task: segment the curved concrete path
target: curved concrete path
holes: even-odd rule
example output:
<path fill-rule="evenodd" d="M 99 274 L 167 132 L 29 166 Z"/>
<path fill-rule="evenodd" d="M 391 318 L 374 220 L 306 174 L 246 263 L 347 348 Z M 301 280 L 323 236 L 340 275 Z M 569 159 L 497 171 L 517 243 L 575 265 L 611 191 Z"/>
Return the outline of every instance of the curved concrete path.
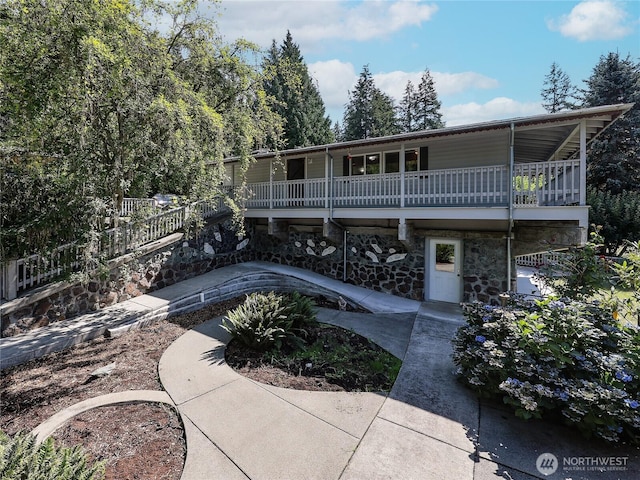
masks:
<path fill-rule="evenodd" d="M 58 333 L 86 338 L 98 327 L 116 333 L 177 313 L 196 309 L 207 303 L 259 287 L 284 290 L 299 286 L 318 292 L 332 292 L 373 310 L 374 315 L 320 310 L 319 320 L 355 329 L 404 360 L 401 370 L 390 395 L 311 392 L 282 389 L 256 383 L 235 373 L 224 363 L 224 349 L 228 336 L 215 319 L 185 333 L 166 350 L 159 363 L 159 375 L 166 392 L 124 392 L 115 395 L 115 400 L 165 402 L 176 407 L 186 428 L 187 453 L 182 480 L 240 479 L 265 480 L 287 479 L 352 480 L 369 479 L 436 480 L 445 479 L 478 480 L 511 478 L 519 480 L 568 478 L 604 480 L 640 478 L 640 450 L 622 446 L 609 447 L 582 439 L 576 432 L 556 424 L 515 420 L 513 413 L 493 405 L 484 405 L 455 379 L 451 357 L 451 338 L 462 321 L 459 308 L 448 305 L 416 302 L 362 289 L 294 268 L 256 262 L 220 269 L 100 312 L 101 323 L 96 317 L 81 318 Z M 560 459 L 582 457 L 625 457 L 627 469 L 610 472 L 558 472 L 547 476 L 536 469 L 536 458 L 547 451 Z M 36 334 L 11 342 L 1 339 L 2 357 L 8 354 L 10 362 L 39 355 L 48 350 L 47 335 Z M 94 402 L 96 406 L 109 404 L 107 395 L 70 407 L 38 427 L 39 439 Z M 65 344 L 72 344 L 75 339 L 66 337 Z"/>

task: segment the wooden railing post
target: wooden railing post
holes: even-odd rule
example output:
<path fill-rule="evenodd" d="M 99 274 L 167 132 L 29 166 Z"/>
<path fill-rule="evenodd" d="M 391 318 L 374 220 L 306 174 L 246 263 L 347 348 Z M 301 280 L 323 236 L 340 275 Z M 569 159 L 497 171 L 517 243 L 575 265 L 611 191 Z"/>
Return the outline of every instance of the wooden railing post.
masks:
<path fill-rule="evenodd" d="M 17 296 L 17 289 L 18 277 L 17 260 L 10 260 L 3 265 L 3 279 L 4 283 L 3 288 L 3 295 L 6 300 L 14 300 Z"/>

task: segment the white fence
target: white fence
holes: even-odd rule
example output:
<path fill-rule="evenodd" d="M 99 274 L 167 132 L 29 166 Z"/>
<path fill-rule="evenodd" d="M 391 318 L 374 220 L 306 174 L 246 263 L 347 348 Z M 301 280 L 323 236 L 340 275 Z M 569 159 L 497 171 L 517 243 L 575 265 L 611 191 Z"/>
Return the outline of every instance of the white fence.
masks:
<path fill-rule="evenodd" d="M 579 204 L 581 191 L 579 160 L 516 164 L 511 180 L 506 165 L 430 170 L 414 172 L 396 173 L 334 177 L 331 185 L 326 178 L 318 178 L 301 180 L 264 182 L 247 184 L 243 190 L 246 208 L 323 207 L 331 202 L 336 207 L 367 207 L 474 206 L 507 206 L 509 199 L 509 188 L 513 189 L 513 202 L 516 207 L 550 206 Z"/>
<path fill-rule="evenodd" d="M 156 201 L 151 198 L 124 198 L 122 204 L 120 212 L 120 216 L 125 217 L 129 217 L 134 213 L 141 210 L 146 209 L 152 209 L 156 208 Z"/>
<path fill-rule="evenodd" d="M 143 245 L 168 235 L 182 228 L 189 217 L 196 213 L 205 218 L 211 217 L 226 208 L 222 199 L 211 200 L 155 213 L 143 221 L 132 223 L 123 223 L 120 227 L 104 231 L 100 235 L 100 244 L 95 255 L 110 259 L 134 250 Z M 0 284 L 3 299 L 12 300 L 21 292 L 34 287 L 43 285 L 62 275 L 81 268 L 84 254 L 83 249 L 74 242 L 59 247 L 49 253 L 32 255 L 7 262 L 0 267 Z"/>
<path fill-rule="evenodd" d="M 533 268 L 538 269 L 544 266 L 558 264 L 565 254 L 562 252 L 544 252 L 532 254 L 524 255 L 515 257 L 516 266 Z"/>

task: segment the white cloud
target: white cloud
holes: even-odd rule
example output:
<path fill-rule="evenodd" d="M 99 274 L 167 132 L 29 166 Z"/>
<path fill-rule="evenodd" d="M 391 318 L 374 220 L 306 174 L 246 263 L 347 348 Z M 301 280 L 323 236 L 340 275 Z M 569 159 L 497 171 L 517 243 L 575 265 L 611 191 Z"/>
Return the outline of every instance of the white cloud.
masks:
<path fill-rule="evenodd" d="M 577 4 L 568 15 L 564 15 L 557 19 L 548 21 L 547 25 L 551 30 L 560 32 L 563 36 L 575 38 L 580 41 L 619 39 L 629 34 L 634 30 L 627 21 L 628 15 L 620 3 L 609 0 L 589 0 Z"/>
<path fill-rule="evenodd" d="M 498 81 L 491 78 L 475 72 L 462 72 L 458 73 L 436 72 L 432 71 L 431 74 L 433 78 L 436 90 L 440 98 L 448 95 L 452 95 L 473 89 L 490 89 L 498 87 Z M 406 85 L 409 80 L 417 87 L 421 79 L 423 72 L 414 72 L 394 71 L 394 72 L 374 74 L 373 76 L 376 84 L 381 90 L 390 95 L 398 102 L 403 96 Z"/>
<path fill-rule="evenodd" d="M 327 110 L 333 120 L 341 120 L 344 106 L 348 101 L 348 93 L 354 88 L 359 76 L 352 63 L 333 59 L 334 60 L 314 62 L 308 65 L 309 71 L 313 78 L 317 80 L 320 93 L 323 99 Z M 476 89 L 490 89 L 498 87 L 498 81 L 494 79 L 475 72 L 448 73 L 444 72 L 431 72 L 439 98 Z M 399 104 L 402 97 L 408 80 L 410 80 L 416 88 L 420 81 L 423 72 L 392 71 L 394 72 L 372 74 L 377 87 L 389 95 Z"/>
<path fill-rule="evenodd" d="M 409 26 L 418 26 L 431 19 L 438 10 L 438 6 L 421 3 L 416 0 L 401 0 L 394 2 L 375 0 L 358 3 L 346 1 L 309 1 L 299 2 L 285 1 L 227 0 L 222 3 L 218 20 L 219 28 L 229 42 L 241 37 L 254 42 L 263 47 L 267 47 L 273 39 L 280 42 L 289 28 L 294 39 L 301 47 L 302 51 L 308 51 L 324 40 L 337 39 L 363 41 L 386 36 Z"/>
<path fill-rule="evenodd" d="M 317 80 L 320 93 L 327 109 L 342 109 L 347 102 L 348 98 L 348 92 L 353 89 L 358 77 L 355 71 L 353 64 L 334 59 L 334 60 L 314 62 L 308 65 L 308 69 L 312 77 Z"/>
<path fill-rule="evenodd" d="M 469 124 L 495 120 L 533 115 L 544 113 L 545 111 L 539 102 L 530 102 L 524 103 L 505 97 L 497 97 L 483 104 L 479 104 L 474 102 L 442 108 L 443 118 L 446 122 L 447 126 L 452 126 Z"/>

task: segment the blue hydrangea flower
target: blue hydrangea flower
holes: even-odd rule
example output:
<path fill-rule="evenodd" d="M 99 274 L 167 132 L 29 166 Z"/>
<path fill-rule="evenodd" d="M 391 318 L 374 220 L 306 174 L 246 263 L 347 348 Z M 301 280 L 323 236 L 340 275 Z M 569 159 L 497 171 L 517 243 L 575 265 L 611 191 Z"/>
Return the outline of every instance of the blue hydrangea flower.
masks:
<path fill-rule="evenodd" d="M 522 383 L 520 380 L 509 377 L 506 379 L 506 383 L 510 384 L 514 386 L 519 386 L 523 385 L 523 381 Z"/>
<path fill-rule="evenodd" d="M 611 431 L 615 431 L 617 433 L 621 433 L 623 429 L 622 426 L 608 426 L 608 429 Z"/>
<path fill-rule="evenodd" d="M 549 303 L 549 307 L 553 309 L 562 309 L 566 308 L 566 304 L 564 302 L 558 301 L 552 301 Z"/>
<path fill-rule="evenodd" d="M 568 401 L 569 397 L 569 393 L 564 390 L 556 389 L 554 393 L 556 394 L 557 398 L 558 398 L 563 401 Z"/>
<path fill-rule="evenodd" d="M 474 340 L 482 344 L 483 343 L 486 341 L 486 337 L 485 337 L 481 335 L 477 335 Z"/>
<path fill-rule="evenodd" d="M 486 315 L 482 317 L 482 321 L 485 323 L 490 321 L 491 320 L 491 316 L 487 315 Z"/>
<path fill-rule="evenodd" d="M 617 371 L 615 375 L 615 377 L 623 382 L 627 383 L 632 381 L 633 377 L 625 372 L 623 371 Z"/>
<path fill-rule="evenodd" d="M 493 312 L 491 311 L 495 310 L 495 307 L 491 305 L 485 305 L 484 307 L 485 311 L 489 312 Z"/>
<path fill-rule="evenodd" d="M 639 408 L 637 407 L 640 406 L 640 402 L 639 402 L 636 400 L 625 399 L 625 404 L 629 407 L 633 409 Z"/>

